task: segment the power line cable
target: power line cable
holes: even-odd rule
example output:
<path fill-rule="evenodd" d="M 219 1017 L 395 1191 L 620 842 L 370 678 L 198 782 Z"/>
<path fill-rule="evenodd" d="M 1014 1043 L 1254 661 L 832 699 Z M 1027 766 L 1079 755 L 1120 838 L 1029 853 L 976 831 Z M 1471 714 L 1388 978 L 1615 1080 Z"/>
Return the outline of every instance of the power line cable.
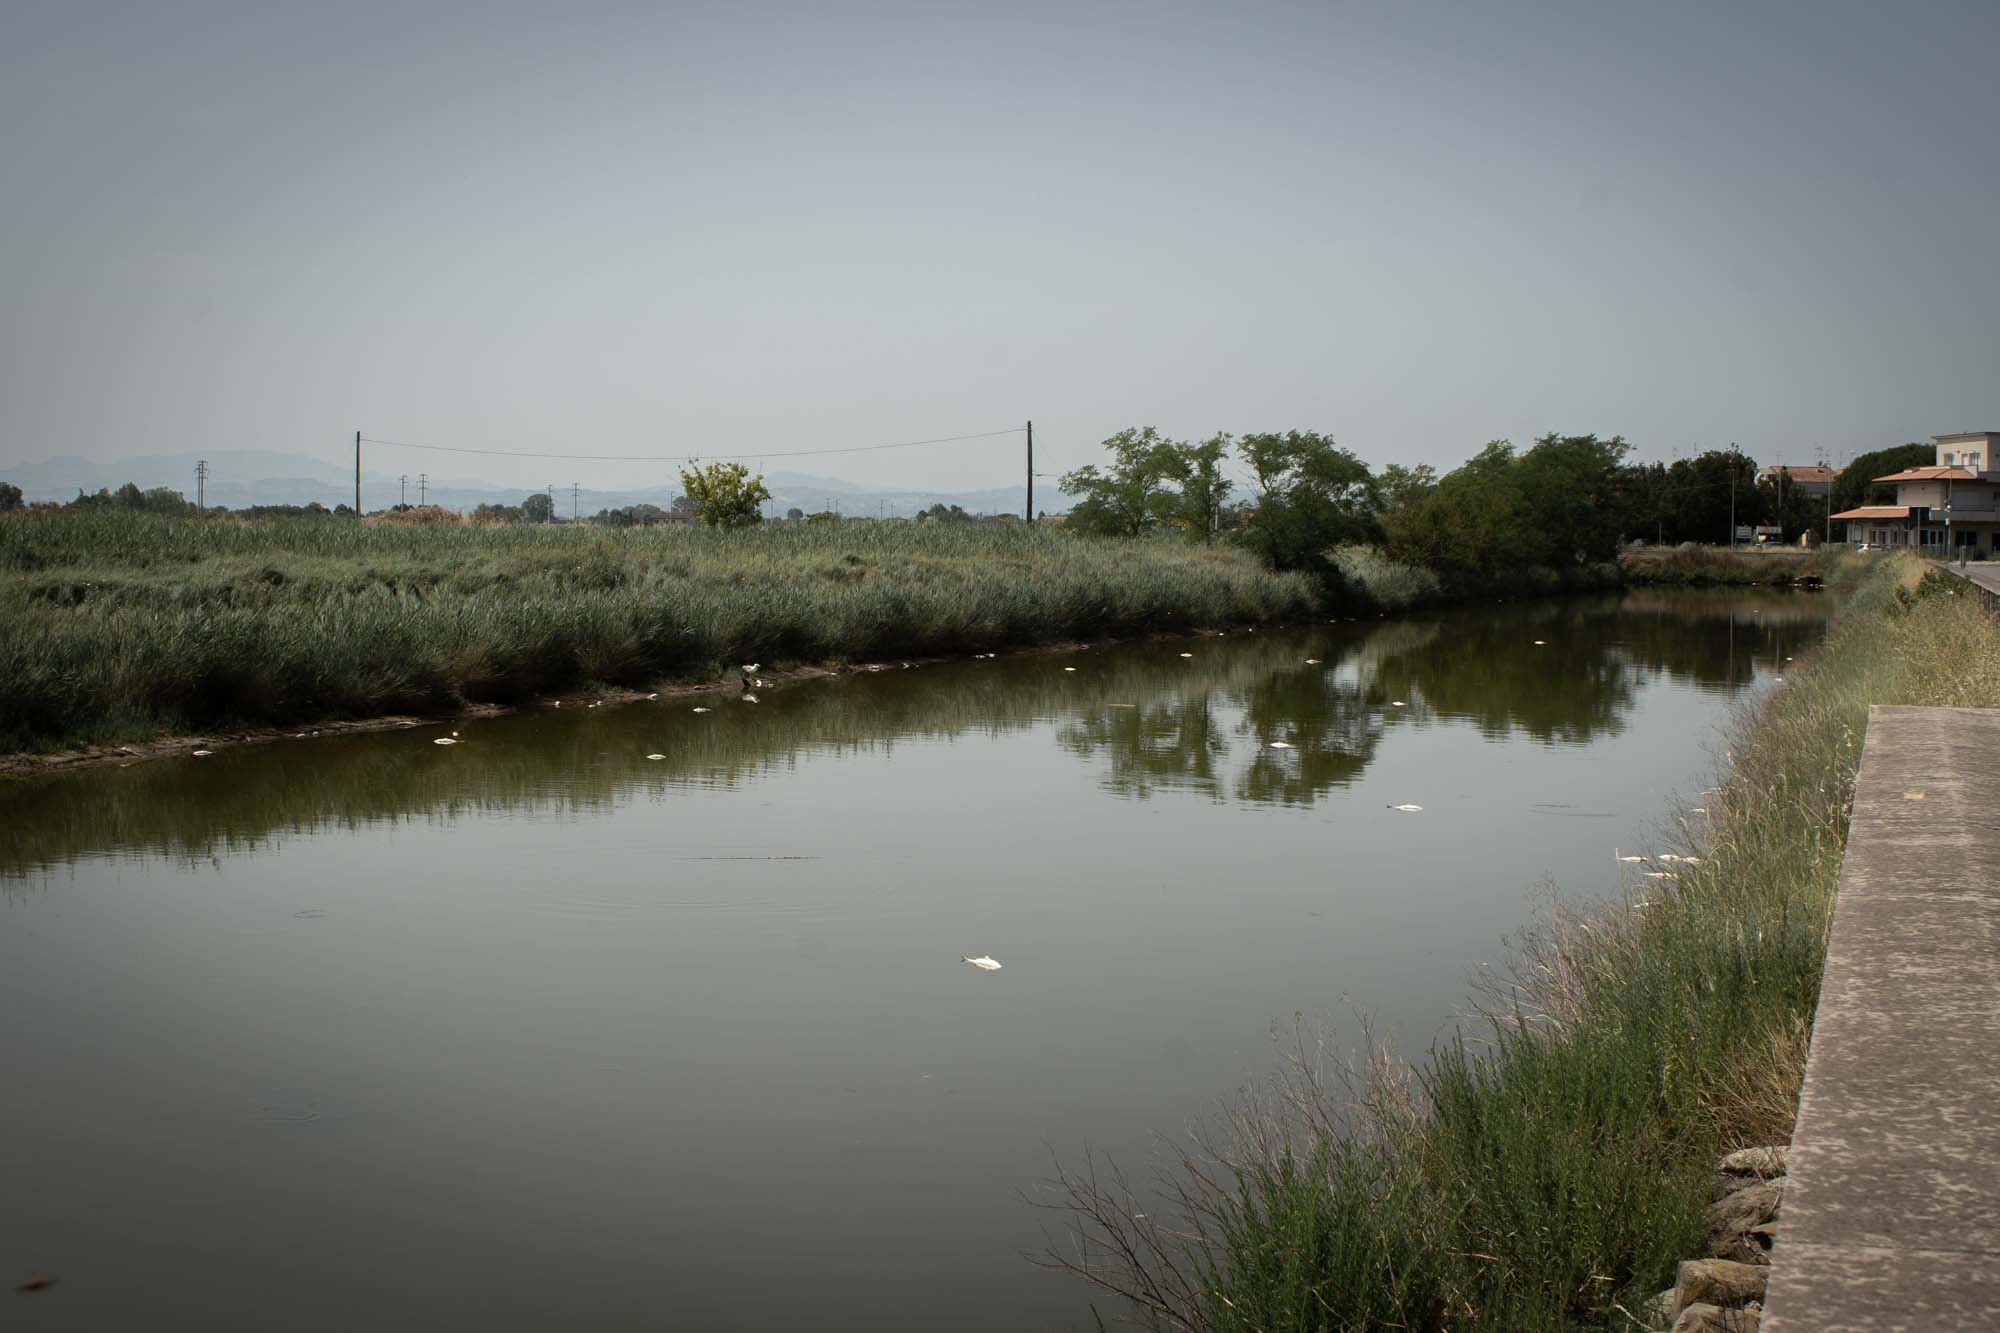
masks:
<path fill-rule="evenodd" d="M 585 455 L 501 450 L 398 441 L 362 436 L 362 442 L 386 446 L 462 454 L 545 460 L 574 461 L 669 462 L 714 461 L 800 457 L 878 451 L 987 439 L 1022 433 L 1023 427 L 988 432 L 873 445 L 790 451 L 760 451 L 736 454 L 641 455 Z"/>

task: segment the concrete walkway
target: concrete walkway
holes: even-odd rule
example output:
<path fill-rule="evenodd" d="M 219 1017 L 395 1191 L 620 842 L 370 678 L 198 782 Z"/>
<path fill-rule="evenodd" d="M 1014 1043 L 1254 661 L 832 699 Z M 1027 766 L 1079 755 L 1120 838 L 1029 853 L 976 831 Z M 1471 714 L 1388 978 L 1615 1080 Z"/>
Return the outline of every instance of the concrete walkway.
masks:
<path fill-rule="evenodd" d="M 2000 598 L 2000 563 L 1982 562 L 1980 563 L 1968 563 L 1960 572 L 1966 577 L 1997 598 Z"/>
<path fill-rule="evenodd" d="M 1837 901 L 1830 950 L 1778 1225 L 1762 1331 L 1776 1333 L 1847 1329 L 2000 1329 L 2000 711 L 1876 706 L 1871 712 Z"/>

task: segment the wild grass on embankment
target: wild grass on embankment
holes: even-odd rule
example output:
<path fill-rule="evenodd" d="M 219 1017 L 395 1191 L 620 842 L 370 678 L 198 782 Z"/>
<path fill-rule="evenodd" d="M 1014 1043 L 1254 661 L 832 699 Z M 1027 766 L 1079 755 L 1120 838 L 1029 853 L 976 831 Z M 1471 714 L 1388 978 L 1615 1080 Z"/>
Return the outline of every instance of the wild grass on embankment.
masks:
<path fill-rule="evenodd" d="M 1700 859 L 1658 864 L 1671 880 L 1642 879 L 1629 904 L 1582 919 L 1557 919 L 1519 957 L 1518 985 L 1483 1003 L 1484 1017 L 1413 1072 L 1378 1067 L 1328 1082 L 1311 1051 L 1255 1092 L 1162 1183 L 1174 1216 L 1094 1170 L 1064 1177 L 1057 1197 L 1087 1244 L 1051 1257 L 1134 1299 L 1142 1320 L 1157 1328 L 1215 1330 L 1633 1328 L 1626 1312 L 1666 1285 L 1676 1260 L 1703 1252 L 1708 1183 L 1722 1151 L 1789 1137 L 1869 703 L 2000 705 L 2000 625 L 1938 573 L 1912 597 L 1922 565 L 1910 556 L 1840 564 L 1832 581 L 1845 602 L 1832 638 L 1736 729 L 1722 785 L 1677 817 L 1680 846 L 1660 849 Z"/>
<path fill-rule="evenodd" d="M 1736 550 L 1720 547 L 1694 547 L 1690 549 L 1650 549 L 1626 552 L 1618 562 L 1623 581 L 1629 586 L 1663 585 L 1688 586 L 1817 586 L 1826 576 L 1827 558 L 1821 551 L 1795 548 L 1757 548 Z"/>
<path fill-rule="evenodd" d="M 1272 573 L 1244 552 L 1161 541 L 1078 541 L 1057 531 L 995 525 L 828 525 L 738 531 L 458 525 L 406 526 L 308 518 L 255 521 L 60 511 L 0 519 L 0 751 L 42 749 L 220 727 L 449 709 L 463 702 L 506 702 L 579 686 L 712 678 L 725 664 L 846 661 L 983 651 L 1061 641 L 1300 619 L 1313 611 L 1313 590 L 1303 577 Z"/>

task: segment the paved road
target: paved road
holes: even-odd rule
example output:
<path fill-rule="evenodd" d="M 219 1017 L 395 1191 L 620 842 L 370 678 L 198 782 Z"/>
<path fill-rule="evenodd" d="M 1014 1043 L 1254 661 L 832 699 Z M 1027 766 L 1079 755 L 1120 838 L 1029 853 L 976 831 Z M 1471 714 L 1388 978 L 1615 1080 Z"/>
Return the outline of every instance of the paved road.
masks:
<path fill-rule="evenodd" d="M 1871 712 L 1838 895 L 1827 969 L 1791 1153 L 1762 1330 L 1769 1333 L 1848 1329 L 2000 1328 L 2000 796 L 2000 711 L 1877 706 Z"/>

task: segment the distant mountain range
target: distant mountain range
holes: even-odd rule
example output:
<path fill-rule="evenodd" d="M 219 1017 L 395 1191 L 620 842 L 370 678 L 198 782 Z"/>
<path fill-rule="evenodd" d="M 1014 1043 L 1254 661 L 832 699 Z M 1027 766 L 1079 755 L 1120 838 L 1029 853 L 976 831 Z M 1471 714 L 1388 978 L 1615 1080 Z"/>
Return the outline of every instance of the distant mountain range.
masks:
<path fill-rule="evenodd" d="M 150 455 L 103 463 L 79 457 L 58 457 L 40 463 L 0 464 L 0 479 L 20 486 L 28 500 L 69 501 L 80 490 L 115 489 L 129 480 L 144 489 L 165 485 L 194 499 L 196 462 L 204 456 L 209 464 L 207 502 L 237 510 L 248 506 L 321 503 L 329 508 L 353 501 L 353 471 L 314 457 L 271 451 L 219 451 L 206 454 Z M 1026 493 L 1021 485 L 958 492 L 871 487 L 808 473 L 772 472 L 764 477 L 772 496 L 764 511 L 776 517 L 795 507 L 809 513 L 831 507 L 851 516 L 910 515 L 934 504 L 957 505 L 972 513 L 1022 513 Z M 456 478 L 429 484 L 428 501 L 451 509 L 468 510 L 481 503 L 518 505 L 533 491 Z M 582 490 L 575 500 L 576 511 L 586 517 L 604 509 L 647 503 L 666 508 L 681 491 L 677 484 L 631 490 Z M 405 490 L 396 476 L 363 471 L 363 502 L 370 513 L 396 503 Z M 1037 510 L 1053 513 L 1066 512 L 1069 503 L 1052 487 L 1036 489 Z M 555 494 L 558 515 L 570 515 L 573 496 L 561 488 Z M 417 503 L 419 489 L 413 479 L 406 488 L 410 503 Z"/>

